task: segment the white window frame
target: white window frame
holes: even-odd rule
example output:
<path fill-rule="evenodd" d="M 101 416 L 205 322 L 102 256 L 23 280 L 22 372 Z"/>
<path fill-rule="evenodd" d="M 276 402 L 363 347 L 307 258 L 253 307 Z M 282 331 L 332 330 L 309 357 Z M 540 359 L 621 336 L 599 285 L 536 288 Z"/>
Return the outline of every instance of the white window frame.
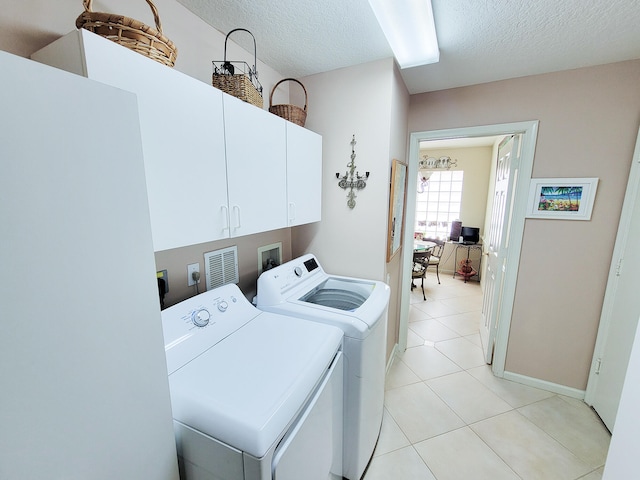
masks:
<path fill-rule="evenodd" d="M 416 206 L 414 235 L 430 238 L 437 238 L 443 240 L 449 240 L 452 222 L 460 218 L 462 203 L 462 196 L 464 188 L 464 170 L 442 170 L 440 171 L 420 171 L 418 177 L 418 192 L 416 198 Z M 449 188 L 442 188 L 445 183 L 449 183 Z M 421 179 L 428 177 L 426 182 Z"/>

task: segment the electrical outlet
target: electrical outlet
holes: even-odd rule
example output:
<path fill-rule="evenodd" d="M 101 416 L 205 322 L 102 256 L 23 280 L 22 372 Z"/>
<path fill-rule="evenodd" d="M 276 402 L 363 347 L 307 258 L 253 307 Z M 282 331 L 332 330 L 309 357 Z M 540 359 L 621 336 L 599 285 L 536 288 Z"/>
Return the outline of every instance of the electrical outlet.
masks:
<path fill-rule="evenodd" d="M 199 266 L 199 262 L 195 264 L 189 264 L 187 267 L 187 274 L 188 286 L 192 286 L 200 282 L 199 275 L 200 270 Z M 193 274 L 195 271 L 198 275 L 197 276 L 197 281 L 193 278 Z"/>

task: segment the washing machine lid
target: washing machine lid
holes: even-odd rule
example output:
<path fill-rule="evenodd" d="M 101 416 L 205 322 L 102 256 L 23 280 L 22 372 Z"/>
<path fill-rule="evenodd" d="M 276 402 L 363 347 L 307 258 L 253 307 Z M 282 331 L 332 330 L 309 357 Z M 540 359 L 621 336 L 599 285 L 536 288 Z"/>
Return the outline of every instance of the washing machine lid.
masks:
<path fill-rule="evenodd" d="M 343 332 L 337 328 L 310 322 L 301 322 L 286 316 L 264 312 L 232 334 L 169 376 L 173 415 L 175 420 L 258 458 L 264 455 L 304 406 L 306 400 L 316 387 L 341 345 Z"/>
<path fill-rule="evenodd" d="M 348 337 L 365 338 L 377 322 L 385 319 L 391 291 L 387 285 L 379 281 L 332 275 L 326 273 L 312 254 L 307 254 L 265 272 L 259 277 L 256 304 L 260 310 L 284 314 L 304 319 L 318 321 L 341 328 Z"/>
<path fill-rule="evenodd" d="M 257 306 L 263 310 L 320 322 L 341 328 L 346 336 L 361 339 L 366 338 L 378 322 L 386 321 L 387 312 L 390 295 L 390 288 L 382 282 L 362 280 L 345 277 L 329 277 L 311 290 L 307 291 L 296 291 L 284 302 L 271 306 Z"/>
<path fill-rule="evenodd" d="M 372 294 L 376 286 L 374 282 L 370 282 L 344 278 L 334 277 L 328 277 L 297 300 L 299 301 L 319 305 L 344 311 L 348 311 L 352 312 L 361 307 Z"/>

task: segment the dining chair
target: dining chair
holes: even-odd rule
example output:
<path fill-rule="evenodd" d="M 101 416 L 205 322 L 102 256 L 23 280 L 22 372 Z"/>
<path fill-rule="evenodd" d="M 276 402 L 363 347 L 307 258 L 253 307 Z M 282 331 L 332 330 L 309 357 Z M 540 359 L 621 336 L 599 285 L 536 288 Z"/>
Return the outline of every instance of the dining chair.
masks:
<path fill-rule="evenodd" d="M 424 290 L 424 279 L 428 265 L 429 265 L 429 259 L 431 255 L 431 251 L 421 251 L 413 253 L 413 265 L 412 270 L 411 291 L 415 287 L 414 280 L 419 278 L 421 281 L 421 285 L 423 296 L 423 298 L 426 302 L 426 296 Z"/>
<path fill-rule="evenodd" d="M 439 266 L 442 255 L 444 248 L 445 242 L 441 240 L 437 239 L 429 238 L 423 238 L 424 241 L 432 242 L 436 244 L 430 251 L 431 254 L 428 262 L 428 266 L 435 266 L 437 276 L 438 284 L 440 284 L 439 273 Z"/>

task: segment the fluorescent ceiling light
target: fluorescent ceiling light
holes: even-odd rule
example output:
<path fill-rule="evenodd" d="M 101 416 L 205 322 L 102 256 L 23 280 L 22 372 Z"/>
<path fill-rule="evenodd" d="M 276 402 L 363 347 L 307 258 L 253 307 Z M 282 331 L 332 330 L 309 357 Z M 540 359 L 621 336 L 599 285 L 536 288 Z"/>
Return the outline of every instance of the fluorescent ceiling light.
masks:
<path fill-rule="evenodd" d="M 401 68 L 407 68 L 427 64 L 439 62 L 439 53 L 432 8 L 431 0 L 368 0 Z"/>

